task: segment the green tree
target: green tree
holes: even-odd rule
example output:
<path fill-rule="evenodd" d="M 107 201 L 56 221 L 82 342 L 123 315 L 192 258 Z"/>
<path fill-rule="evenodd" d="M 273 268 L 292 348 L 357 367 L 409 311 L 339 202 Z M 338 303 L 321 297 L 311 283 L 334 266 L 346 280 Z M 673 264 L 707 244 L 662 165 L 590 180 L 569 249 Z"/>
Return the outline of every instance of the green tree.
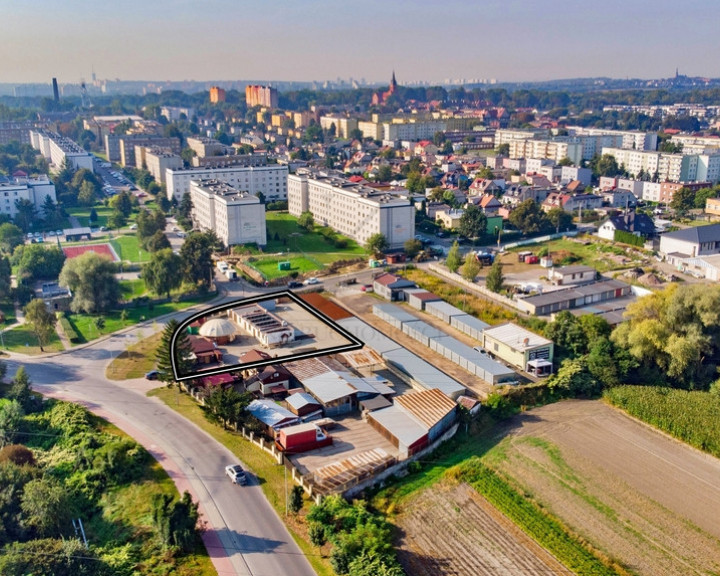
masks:
<path fill-rule="evenodd" d="M 46 195 L 41 210 L 46 226 L 55 227 L 59 222 L 62 216 L 60 208 L 50 195 Z"/>
<path fill-rule="evenodd" d="M 21 228 L 11 223 L 5 222 L 7 223 L 0 224 L 0 250 L 11 255 L 16 247 L 22 245 L 24 242 L 23 232 Z"/>
<path fill-rule="evenodd" d="M 298 218 L 298 222 L 297 223 L 299 227 L 311 232 L 314 230 L 314 218 L 311 212 L 307 211 L 302 213 Z"/>
<path fill-rule="evenodd" d="M 519 204 L 509 215 L 509 221 L 515 228 L 521 231 L 523 235 L 537 234 L 548 230 L 550 224 L 547 217 L 538 204 L 533 199 L 528 199 Z"/>
<path fill-rule="evenodd" d="M 216 251 L 222 251 L 223 247 L 222 243 L 213 230 L 204 232 L 198 232 L 194 231 L 189 234 L 180 251 L 180 256 L 183 261 L 183 279 L 189 283 L 204 288 L 209 288 L 212 280 L 213 265 L 212 258 L 212 254 Z"/>
<path fill-rule="evenodd" d="M 302 508 L 303 504 L 303 493 L 304 491 L 302 487 L 298 485 L 294 485 L 291 491 L 289 501 L 289 509 L 292 514 L 298 514 Z"/>
<path fill-rule="evenodd" d="M 593 172 L 596 177 L 606 176 L 610 177 L 618 175 L 620 173 L 620 169 L 614 156 L 607 154 L 594 157 L 590 162 L 590 166 Z"/>
<path fill-rule="evenodd" d="M 550 224 L 554 229 L 557 232 L 570 230 L 573 226 L 573 219 L 571 214 L 558 207 L 553 207 L 547 214 L 547 218 Z"/>
<path fill-rule="evenodd" d="M 36 219 L 36 211 L 34 203 L 26 199 L 15 200 L 15 211 L 16 209 L 15 223 L 25 232 L 31 229 Z"/>
<path fill-rule="evenodd" d="M 459 245 L 457 241 L 454 241 L 448 253 L 446 259 L 446 265 L 451 272 L 456 272 L 460 266 L 462 262 L 462 258 L 460 254 L 460 249 Z"/>
<path fill-rule="evenodd" d="M 470 282 L 474 281 L 480 271 L 481 267 L 479 262 L 477 258 L 474 253 L 468 252 L 466 255 L 463 266 L 461 267 L 460 272 L 463 278 Z"/>
<path fill-rule="evenodd" d="M 192 214 L 193 204 L 189 193 L 185 193 L 182 197 L 177 209 L 176 217 L 177 221 L 183 229 L 187 231 L 192 229 Z"/>
<path fill-rule="evenodd" d="M 695 192 L 689 188 L 685 187 L 680 187 L 673 195 L 671 202 L 669 203 L 669 207 L 674 210 L 678 216 L 683 217 L 695 206 Z"/>
<path fill-rule="evenodd" d="M 441 187 L 434 187 L 430 192 L 428 196 L 428 200 L 435 202 L 443 202 L 444 200 L 445 189 Z"/>
<path fill-rule="evenodd" d="M 458 228 L 458 233 L 465 238 L 477 238 L 485 234 L 487 227 L 487 217 L 480 208 L 470 203 L 465 209 L 460 219 L 460 222 Z"/>
<path fill-rule="evenodd" d="M 100 559 L 92 548 L 86 549 L 79 540 L 74 538 L 60 539 L 36 539 L 25 542 L 15 542 L 5 548 L 0 556 L 0 573 L 4 576 L 48 575 L 57 576 L 110 576 L 118 573 L 115 568 L 111 568 L 104 560 Z"/>
<path fill-rule="evenodd" d="M 389 247 L 387 239 L 385 235 L 381 233 L 375 233 L 369 237 L 366 243 L 366 250 L 370 253 L 376 255 L 380 255 L 384 253 Z"/>
<path fill-rule="evenodd" d="M 719 192 L 715 189 L 709 188 L 703 188 L 696 191 L 695 195 L 694 204 L 694 208 L 699 209 L 705 209 L 707 200 L 710 198 L 716 198 Z"/>
<path fill-rule="evenodd" d="M 65 262 L 65 256 L 61 249 L 57 247 L 47 247 L 42 244 L 31 244 L 17 247 L 15 254 L 18 264 L 18 276 L 25 282 L 30 282 L 41 279 L 53 279 L 58 276 Z"/>
<path fill-rule="evenodd" d="M 98 216 L 97 212 L 95 208 L 91 208 L 89 215 L 89 220 L 90 224 L 96 224 L 98 220 Z"/>
<path fill-rule="evenodd" d="M 550 377 L 547 384 L 550 389 L 556 389 L 567 395 L 578 396 L 592 396 L 600 392 L 601 388 L 601 383 L 589 373 L 585 356 L 573 359 L 565 359 L 562 363 L 556 374 Z"/>
<path fill-rule="evenodd" d="M 108 311 L 116 307 L 120 296 L 120 289 L 118 281 L 115 275 L 115 264 L 108 259 L 93 252 L 88 252 L 69 260 L 64 265 L 59 278 L 59 283 L 69 288 L 73 294 L 71 309 L 76 312 L 83 312 L 94 314 Z"/>
<path fill-rule="evenodd" d="M 88 181 L 84 181 L 81 186 L 78 195 L 78 202 L 83 206 L 92 206 L 96 201 L 96 191 L 94 185 Z"/>
<path fill-rule="evenodd" d="M 119 229 L 125 226 L 127 222 L 127 219 L 123 212 L 115 208 L 108 217 L 107 222 L 108 227 L 112 229 Z"/>
<path fill-rule="evenodd" d="M 131 215 L 132 211 L 132 198 L 128 192 L 124 191 L 112 197 L 109 201 L 109 205 L 112 209 L 120 212 L 127 218 Z"/>
<path fill-rule="evenodd" d="M 14 400 L 7 401 L 5 400 L 0 400 L 0 448 L 13 442 L 16 435 L 20 428 L 24 414 L 22 407 L 18 401 Z"/>
<path fill-rule="evenodd" d="M 573 166 L 573 161 L 568 157 L 566 156 L 562 158 L 561 159 L 558 163 L 559 166 Z"/>
<path fill-rule="evenodd" d="M 504 281 L 504 276 L 502 272 L 502 265 L 499 258 L 496 258 L 486 278 L 486 287 L 493 292 L 498 293 L 503 289 Z"/>
<path fill-rule="evenodd" d="M 143 266 L 142 274 L 147 287 L 157 294 L 165 294 L 168 298 L 172 290 L 179 288 L 182 282 L 182 276 L 177 272 L 182 269 L 183 262 L 181 257 L 173 252 L 172 248 L 165 248 L 152 253 L 150 261 Z"/>
<path fill-rule="evenodd" d="M 0 300 L 8 300 L 11 295 L 11 273 L 12 271 L 10 261 L 6 256 L 0 256 Z"/>
<path fill-rule="evenodd" d="M 576 358 L 586 353 L 588 348 L 588 338 L 578 317 L 566 310 L 556 313 L 554 321 L 547 325 L 544 331 L 545 335 L 555 343 L 556 349 L 556 355 L 559 360 L 566 358 Z"/>
<path fill-rule="evenodd" d="M 245 420 L 247 406 L 252 402 L 253 398 L 252 394 L 246 392 L 241 394 L 232 388 L 225 389 L 219 388 L 215 388 L 206 399 L 206 406 L 218 419 L 225 427 L 232 423 L 236 423 L 241 426 Z"/>
<path fill-rule="evenodd" d="M 422 242 L 414 238 L 404 241 L 404 250 L 408 258 L 414 258 L 422 249 Z"/>
<path fill-rule="evenodd" d="M 198 505 L 192 501 L 190 494 L 186 490 L 180 500 L 174 500 L 169 494 L 155 494 L 152 499 L 151 504 L 153 523 L 160 537 L 162 545 L 167 549 L 174 548 L 182 552 L 189 552 L 194 548 L 197 537 L 197 523 L 199 518 Z"/>
<path fill-rule="evenodd" d="M 170 241 L 162 230 L 158 230 L 154 235 L 150 237 L 145 239 L 143 245 L 148 252 L 155 252 L 172 247 Z"/>
<path fill-rule="evenodd" d="M 75 511 L 74 503 L 70 494 L 60 482 L 51 476 L 45 477 L 32 480 L 26 484 L 21 499 L 21 507 L 24 514 L 24 522 L 27 527 L 34 529 L 39 536 L 59 536 L 72 534 L 72 524 L 71 520 Z"/>
<path fill-rule="evenodd" d="M 386 164 L 382 164 L 378 169 L 376 177 L 376 180 L 380 182 L 390 182 L 393 178 L 393 172 L 391 167 Z"/>
<path fill-rule="evenodd" d="M 44 351 L 44 347 L 48 342 L 51 336 L 55 331 L 55 326 L 57 319 L 55 315 L 47 310 L 45 302 L 41 299 L 34 299 L 24 307 L 25 321 L 27 325 L 37 338 L 41 351 Z"/>
<path fill-rule="evenodd" d="M 173 336 L 179 326 L 179 322 L 172 318 L 165 327 L 162 334 L 161 340 L 156 349 L 155 358 L 160 381 L 165 383 L 169 386 L 176 382 L 172 366 L 172 354 L 174 353 L 176 359 L 178 372 L 180 374 L 188 374 L 192 368 L 194 362 L 191 360 L 192 352 L 192 348 L 188 334 L 185 330 L 178 333 L 173 350 L 172 342 Z"/>
<path fill-rule="evenodd" d="M 496 154 L 497 154 L 501 156 L 509 156 L 510 146 L 509 142 L 498 146 L 495 150 Z"/>

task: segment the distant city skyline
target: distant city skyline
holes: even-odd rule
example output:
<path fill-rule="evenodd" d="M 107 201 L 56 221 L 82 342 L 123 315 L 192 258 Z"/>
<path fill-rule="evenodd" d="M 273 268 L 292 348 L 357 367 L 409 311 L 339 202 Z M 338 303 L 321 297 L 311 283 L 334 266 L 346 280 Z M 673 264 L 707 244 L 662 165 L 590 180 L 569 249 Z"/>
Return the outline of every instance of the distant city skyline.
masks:
<path fill-rule="evenodd" d="M 116 4 L 83 0 L 16 2 L 0 0 L 5 29 L 0 47 L 0 83 L 49 83 L 54 76 L 62 83 L 90 82 L 93 69 L 98 78 L 146 81 L 225 80 L 325 81 L 337 78 L 387 82 L 395 69 L 399 84 L 426 81 L 441 83 L 447 79 L 495 79 L 499 82 L 535 81 L 602 76 L 617 78 L 668 78 L 678 69 L 687 76 L 720 77 L 720 38 L 712 15 L 717 5 L 709 0 L 656 0 L 650 4 L 634 0 L 610 0 L 592 5 L 566 0 L 539 0 L 532 2 L 490 0 L 480 3 L 447 0 L 442 2 L 399 0 L 340 3 L 323 0 L 261 2 L 165 0 L 146 2 L 131 0 Z"/>

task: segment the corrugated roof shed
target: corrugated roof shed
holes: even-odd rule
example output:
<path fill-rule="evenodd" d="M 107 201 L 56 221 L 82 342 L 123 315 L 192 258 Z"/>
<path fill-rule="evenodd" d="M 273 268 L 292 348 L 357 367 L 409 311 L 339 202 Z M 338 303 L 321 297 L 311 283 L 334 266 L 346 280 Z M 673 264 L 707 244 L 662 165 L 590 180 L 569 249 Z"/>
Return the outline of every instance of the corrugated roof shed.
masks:
<path fill-rule="evenodd" d="M 457 315 L 465 314 L 465 312 L 450 304 L 444 301 L 437 301 L 435 302 L 429 302 L 426 304 L 425 311 L 437 317 L 445 319 Z"/>
<path fill-rule="evenodd" d="M 533 348 L 539 346 L 550 345 L 552 341 L 536 334 L 524 328 L 512 323 L 507 323 L 487 329 L 485 329 L 484 334 L 515 349 Z"/>
<path fill-rule="evenodd" d="M 259 399 L 252 402 L 248 405 L 247 410 L 260 421 L 269 426 L 273 427 L 286 421 L 291 422 L 298 421 L 297 416 L 288 410 L 280 406 L 271 400 L 265 399 Z"/>
<path fill-rule="evenodd" d="M 465 392 L 465 388 L 452 378 L 423 360 L 413 353 L 405 349 L 397 349 L 381 354 L 385 359 L 407 374 L 421 386 L 426 389 L 437 388 L 453 399 Z"/>
<path fill-rule="evenodd" d="M 401 395 L 395 398 L 395 403 L 411 414 L 414 418 L 418 419 L 421 423 L 429 429 L 441 422 L 443 418 L 456 409 L 456 403 L 441 391 L 437 389 L 431 389 L 423 391 Z"/>
<path fill-rule="evenodd" d="M 381 354 L 388 351 L 399 349 L 401 346 L 396 342 L 383 334 L 362 320 L 354 317 L 337 321 L 341 326 L 360 340 L 367 346 Z"/>
<path fill-rule="evenodd" d="M 393 304 L 375 304 L 373 307 L 373 313 L 381 317 L 384 315 L 391 317 L 401 322 L 409 322 L 419 320 L 416 316 L 404 310 L 398 306 Z"/>
<path fill-rule="evenodd" d="M 404 411 L 398 406 L 394 405 L 389 407 L 371 412 L 368 417 L 373 419 L 394 436 L 402 444 L 409 447 L 417 442 L 427 435 L 428 431 L 425 427 Z"/>
<path fill-rule="evenodd" d="M 297 410 L 309 405 L 313 405 L 320 406 L 317 400 L 309 394 L 305 392 L 297 392 L 287 396 L 286 400 L 287 404 L 291 406 Z"/>
<path fill-rule="evenodd" d="M 356 390 L 339 374 L 332 371 L 302 380 L 303 387 L 316 398 L 324 404 L 328 404 L 339 399 L 356 394 Z"/>

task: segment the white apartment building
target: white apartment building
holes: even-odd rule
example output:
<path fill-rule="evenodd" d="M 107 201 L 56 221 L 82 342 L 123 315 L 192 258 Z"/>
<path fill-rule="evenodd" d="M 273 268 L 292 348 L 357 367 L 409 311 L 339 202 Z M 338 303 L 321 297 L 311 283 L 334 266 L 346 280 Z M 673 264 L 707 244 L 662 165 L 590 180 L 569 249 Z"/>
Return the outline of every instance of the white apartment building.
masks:
<path fill-rule="evenodd" d="M 190 191 L 193 208 L 192 214 L 194 223 L 202 230 L 213 230 L 226 246 L 239 244 L 256 243 L 261 246 L 267 243 L 266 230 L 265 207 L 256 196 L 238 190 L 225 182 L 211 179 L 205 180 L 192 180 L 190 187 Z"/>
<path fill-rule="evenodd" d="M 317 224 L 328 226 L 364 245 L 373 234 L 382 233 L 386 237 L 391 248 L 401 248 L 406 240 L 414 238 L 415 222 L 415 208 L 408 197 L 389 193 L 351 182 L 339 175 L 306 169 L 299 169 L 297 173 L 288 176 L 288 209 L 290 214 L 298 216 L 304 212 L 311 212 Z"/>
<path fill-rule="evenodd" d="M 12 219 L 17 213 L 15 202 L 21 200 L 28 200 L 34 204 L 36 211 L 40 211 L 47 196 L 49 196 L 56 203 L 56 193 L 54 184 L 46 178 L 31 179 L 17 178 L 8 182 L 0 182 L 0 214 L 6 214 Z M 39 213 L 38 217 L 42 217 L 45 215 Z"/>
<path fill-rule="evenodd" d="M 542 135 L 547 135 L 547 131 L 536 131 L 505 129 L 498 129 L 495 133 L 494 145 L 496 149 L 500 146 L 505 144 L 509 144 L 515 141 L 529 140 L 537 138 Z"/>
<path fill-rule="evenodd" d="M 168 168 L 173 169 L 178 169 L 183 167 L 183 161 L 181 157 L 167 150 L 154 148 L 145 148 L 144 158 L 146 167 L 156 180 L 163 184 L 166 184 L 166 171 Z M 138 149 L 136 147 L 136 155 Z"/>
<path fill-rule="evenodd" d="M 579 164 L 583 158 L 583 143 L 579 141 L 573 142 L 563 139 L 542 140 L 538 139 L 518 139 L 509 141 L 509 158 L 547 158 L 552 160 L 557 163 L 564 158 L 569 158 L 575 164 Z"/>
<path fill-rule="evenodd" d="M 571 136 L 607 137 L 616 143 L 602 143 L 597 151 L 604 147 L 617 147 L 625 149 L 630 149 L 650 151 L 655 151 L 657 148 L 657 133 L 653 132 L 629 131 L 623 131 L 597 128 L 572 126 L 567 128 L 568 132 Z"/>
<path fill-rule="evenodd" d="M 166 174 L 167 195 L 170 200 L 174 198 L 180 203 L 184 194 L 190 192 L 190 184 L 191 180 L 214 179 L 227 183 L 238 190 L 254 195 L 261 192 L 267 201 L 283 200 L 287 199 L 288 167 L 281 165 L 268 165 L 266 166 L 245 166 L 207 167 L 167 169 Z"/>
<path fill-rule="evenodd" d="M 384 131 L 383 124 L 381 123 L 369 121 L 358 121 L 358 128 L 362 133 L 364 138 L 371 138 L 374 140 L 382 140 L 384 136 Z"/>
<path fill-rule="evenodd" d="M 187 145 L 195 152 L 197 156 L 202 158 L 210 156 L 215 156 L 223 153 L 225 146 L 220 142 L 212 138 L 198 136 L 200 137 L 187 137 Z"/>
<path fill-rule="evenodd" d="M 421 121 L 409 120 L 386 122 L 382 124 L 383 130 L 383 141 L 394 141 L 409 140 L 407 141 L 431 140 L 436 132 L 447 130 L 447 122 L 443 120 Z"/>
<path fill-rule="evenodd" d="M 720 154 L 671 154 L 659 152 L 628 150 L 613 148 L 603 148 L 602 153 L 614 156 L 619 167 L 623 166 L 632 175 L 637 176 L 641 170 L 652 177 L 657 174 L 656 181 L 687 182 L 708 181 L 714 183 L 720 181 Z"/>
<path fill-rule="evenodd" d="M 76 170 L 83 168 L 93 172 L 93 156 L 73 141 L 64 137 L 57 133 L 44 130 L 30 130 L 30 141 L 33 148 L 37 150 L 53 165 L 58 169 L 61 167 L 66 159 L 71 167 Z"/>

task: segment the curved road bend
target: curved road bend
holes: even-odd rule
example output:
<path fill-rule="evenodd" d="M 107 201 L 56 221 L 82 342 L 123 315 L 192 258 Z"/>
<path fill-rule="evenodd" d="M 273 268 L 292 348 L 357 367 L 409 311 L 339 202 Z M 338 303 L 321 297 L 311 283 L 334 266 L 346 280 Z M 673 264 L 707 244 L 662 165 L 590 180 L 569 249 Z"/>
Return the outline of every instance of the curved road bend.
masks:
<path fill-rule="evenodd" d="M 234 574 L 242 576 L 311 576 L 315 573 L 284 525 L 265 497 L 256 478 L 251 477 L 248 486 L 234 486 L 224 474 L 224 466 L 238 461 L 231 453 L 207 434 L 156 399 L 145 396 L 149 384 L 141 379 L 119 382 L 105 379 L 105 369 L 108 362 L 125 349 L 128 341 L 136 341 L 132 332 L 115 335 L 79 349 L 44 357 L 23 357 L 13 354 L 7 362 L 11 374 L 22 363 L 30 375 L 35 389 L 47 395 L 81 403 L 118 426 L 149 450 L 173 479 L 181 492 L 187 489 L 199 503 L 206 530 L 203 537 L 219 576 Z"/>

